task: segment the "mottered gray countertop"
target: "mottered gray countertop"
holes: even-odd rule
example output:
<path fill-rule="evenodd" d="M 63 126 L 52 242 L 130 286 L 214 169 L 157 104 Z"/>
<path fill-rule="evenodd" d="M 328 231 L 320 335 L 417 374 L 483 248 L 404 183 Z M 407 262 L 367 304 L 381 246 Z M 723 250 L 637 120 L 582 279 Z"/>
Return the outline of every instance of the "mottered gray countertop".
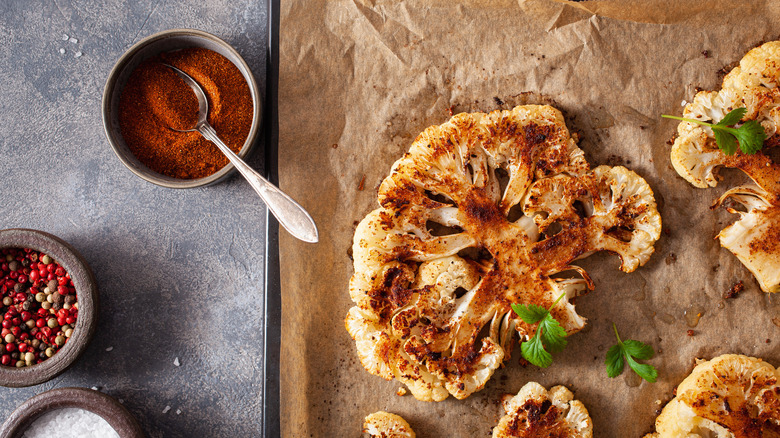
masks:
<path fill-rule="evenodd" d="M 267 49 L 267 3 L 248 0 L 161 1 L 139 0 L 50 0 L 44 1 L 6 0 L 0 4 L 0 228 L 34 228 L 54 234 L 69 242 L 86 258 L 97 278 L 101 303 L 97 332 L 85 353 L 72 368 L 50 382 L 26 388 L 0 388 L 0 422 L 28 398 L 52 388 L 70 386 L 94 387 L 120 400 L 138 420 L 149 437 L 260 436 L 262 427 L 264 253 L 266 220 L 265 206 L 238 174 L 211 187 L 183 190 L 166 189 L 144 181 L 125 168 L 109 147 L 101 124 L 101 97 L 107 75 L 120 55 L 143 37 L 171 28 L 194 28 L 209 32 L 231 43 L 247 61 L 264 93 Z M 249 164 L 263 172 L 262 135 Z"/>

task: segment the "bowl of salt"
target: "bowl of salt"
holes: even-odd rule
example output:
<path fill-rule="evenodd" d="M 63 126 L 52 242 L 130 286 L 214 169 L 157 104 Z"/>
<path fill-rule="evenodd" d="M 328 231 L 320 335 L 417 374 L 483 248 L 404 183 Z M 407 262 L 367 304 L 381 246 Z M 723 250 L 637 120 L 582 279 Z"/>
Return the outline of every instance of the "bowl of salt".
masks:
<path fill-rule="evenodd" d="M 145 436 L 137 420 L 113 397 L 92 389 L 72 387 L 50 390 L 32 397 L 19 406 L 0 427 L 0 438 L 49 438 L 53 436 L 94 438 L 141 438 Z"/>

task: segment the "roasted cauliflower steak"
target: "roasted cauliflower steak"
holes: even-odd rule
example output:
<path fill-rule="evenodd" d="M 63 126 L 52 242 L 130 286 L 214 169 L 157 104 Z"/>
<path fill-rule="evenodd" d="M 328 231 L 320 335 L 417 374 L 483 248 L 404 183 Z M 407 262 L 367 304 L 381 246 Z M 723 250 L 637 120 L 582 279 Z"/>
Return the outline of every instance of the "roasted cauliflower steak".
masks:
<path fill-rule="evenodd" d="M 622 271 L 631 272 L 647 261 L 660 234 L 661 222 L 650 187 L 641 177 L 626 168 L 601 166 L 591 170 L 558 110 L 550 106 L 527 105 L 504 111 L 458 114 L 440 126 L 431 126 L 418 136 L 404 156 L 396 162 L 378 190 L 379 208 L 369 213 L 356 228 L 353 245 L 354 273 L 348 289 L 355 304 L 348 312 L 345 326 L 355 341 L 362 366 L 375 375 L 404 382 L 418 400 L 440 401 L 452 395 L 460 400 L 481 389 L 509 355 L 514 332 L 524 341 L 535 332 L 535 325 L 526 324 L 510 310 L 513 303 L 549 306 L 562 294 L 566 295 L 551 312 L 568 334 L 577 332 L 586 324 L 569 300 L 594 287 L 585 270 L 569 263 L 602 249 L 620 255 Z"/>
<path fill-rule="evenodd" d="M 505 400 L 503 406 L 506 413 L 499 421 L 492 434 L 492 438 L 542 438 L 546 437 L 567 438 L 591 438 L 593 425 L 588 412 L 584 405 L 578 400 L 573 400 L 573 394 L 565 386 L 555 386 L 549 392 L 542 386 L 535 382 L 527 382 L 515 396 Z"/>
<path fill-rule="evenodd" d="M 365 416 L 363 427 L 363 434 L 369 438 L 415 438 L 416 434 L 406 420 L 399 415 L 383 411 L 379 411 Z"/>
<path fill-rule="evenodd" d="M 664 408 L 656 421 L 656 432 L 645 438 L 770 438 L 780 436 L 780 370 L 759 359 L 742 355 L 726 354 L 707 361 L 700 362 L 678 386 L 675 397 Z"/>
<path fill-rule="evenodd" d="M 684 121 L 679 124 L 671 153 L 671 161 L 678 174 L 697 188 L 715 187 L 718 182 L 718 168 L 725 167 L 740 169 L 752 179 L 752 184 L 730 189 L 717 201 L 717 206 L 729 198 L 744 207 L 745 212 L 729 207 L 730 212 L 740 214 L 739 220 L 721 231 L 718 235 L 721 245 L 731 251 L 755 276 L 762 290 L 769 292 L 780 292 L 780 167 L 770 156 L 769 151 L 780 144 L 780 88 L 780 41 L 772 41 L 750 50 L 735 68 L 725 75 L 721 91 L 700 91 L 684 109 L 683 117 L 717 123 L 734 108 L 747 108 L 742 121 L 755 120 L 762 125 L 767 135 L 763 150 L 753 155 L 747 155 L 740 152 L 730 156 L 723 153 L 717 146 L 711 128 Z"/>

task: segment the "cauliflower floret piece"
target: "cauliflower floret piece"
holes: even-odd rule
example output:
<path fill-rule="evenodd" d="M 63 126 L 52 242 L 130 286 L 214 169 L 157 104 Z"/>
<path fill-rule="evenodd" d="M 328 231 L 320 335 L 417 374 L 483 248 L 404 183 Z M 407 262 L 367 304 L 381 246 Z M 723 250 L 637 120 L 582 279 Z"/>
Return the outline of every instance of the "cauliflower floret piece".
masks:
<path fill-rule="evenodd" d="M 650 436 L 661 438 L 693 438 L 706 437 L 729 438 L 756 438 L 776 436 L 780 428 L 780 372 L 771 365 L 759 359 L 742 355 L 726 354 L 698 364 L 691 373 L 678 386 L 675 398 L 666 405 L 656 421 L 656 433 Z"/>
<path fill-rule="evenodd" d="M 753 155 L 746 155 L 740 152 L 730 156 L 726 155 L 717 147 L 712 130 L 708 127 L 684 121 L 678 125 L 678 135 L 671 149 L 671 160 L 676 172 L 697 188 L 715 187 L 718 182 L 717 169 L 724 166 L 740 169 L 753 180 L 754 186 L 737 188 L 729 191 L 721 200 L 730 195 L 748 208 L 748 212 L 740 212 L 741 219 L 719 233 L 721 245 L 730 250 L 756 277 L 762 289 L 767 292 L 780 292 L 780 191 L 780 166 L 764 153 L 780 144 L 780 134 L 776 131 L 780 123 L 780 90 L 777 86 L 780 75 L 780 41 L 772 41 L 750 50 L 740 62 L 724 79 L 722 89 L 718 91 L 702 91 L 696 94 L 692 102 L 685 107 L 683 117 L 716 123 L 734 108 L 747 108 L 742 121 L 755 120 L 761 124 L 767 135 L 763 151 Z"/>
<path fill-rule="evenodd" d="M 483 388 L 496 369 L 509 357 L 513 339 L 525 340 L 535 332 L 536 324 L 528 325 L 510 310 L 513 303 L 550 307 L 562 293 L 564 297 L 551 312 L 569 335 L 583 329 L 586 320 L 577 314 L 571 300 L 593 286 L 585 270 L 569 263 L 601 249 L 620 254 L 623 271 L 630 272 L 647 261 L 659 236 L 661 224 L 651 189 L 638 175 L 624 168 L 602 166 L 590 171 L 582 153 L 570 135 L 560 112 L 552 107 L 531 105 L 490 113 L 459 114 L 441 126 L 432 126 L 419 135 L 407 153 L 393 165 L 391 173 L 381 184 L 378 196 L 380 208 L 369 213 L 355 230 L 353 253 L 355 272 L 350 282 L 350 296 L 356 305 L 349 312 L 345 323 L 356 344 L 361 362 L 370 373 L 404 382 L 418 400 L 440 401 L 450 395 L 462 399 Z M 565 199 L 557 199 L 555 193 L 574 193 Z M 554 275 L 563 272 L 579 274 L 569 278 Z M 576 201 L 588 207 L 579 210 Z"/>
<path fill-rule="evenodd" d="M 557 437 L 588 438 L 592 437 L 592 422 L 588 412 L 584 405 L 579 400 L 573 400 L 573 394 L 565 386 L 555 386 L 549 392 L 542 386 L 535 382 L 527 382 L 515 396 L 504 401 L 503 406 L 506 413 L 499 421 L 492 434 L 492 438 L 518 438 Z"/>
<path fill-rule="evenodd" d="M 415 433 L 405 419 L 398 415 L 382 411 L 378 411 L 369 415 L 364 419 L 363 432 L 371 438 L 416 438 Z"/>

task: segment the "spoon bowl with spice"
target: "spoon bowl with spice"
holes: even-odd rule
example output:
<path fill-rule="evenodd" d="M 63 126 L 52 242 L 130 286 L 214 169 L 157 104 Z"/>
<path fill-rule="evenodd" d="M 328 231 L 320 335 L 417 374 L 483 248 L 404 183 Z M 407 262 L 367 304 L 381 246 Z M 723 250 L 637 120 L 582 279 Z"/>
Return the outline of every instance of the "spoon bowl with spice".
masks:
<path fill-rule="evenodd" d="M 178 132 L 198 132 L 205 138 L 216 145 L 242 175 L 261 198 L 283 227 L 295 237 L 305 242 L 314 243 L 318 242 L 318 233 L 315 223 L 306 210 L 285 193 L 271 183 L 242 160 L 221 140 L 216 131 L 208 122 L 209 108 L 207 97 L 203 90 L 197 82 L 185 72 L 171 65 L 165 65 L 175 72 L 191 88 L 197 101 L 197 114 L 195 123 L 188 129 L 178 129 L 174 126 L 182 127 L 178 118 L 173 118 L 171 129 Z M 192 115 L 194 106 L 184 108 L 182 116 Z"/>

